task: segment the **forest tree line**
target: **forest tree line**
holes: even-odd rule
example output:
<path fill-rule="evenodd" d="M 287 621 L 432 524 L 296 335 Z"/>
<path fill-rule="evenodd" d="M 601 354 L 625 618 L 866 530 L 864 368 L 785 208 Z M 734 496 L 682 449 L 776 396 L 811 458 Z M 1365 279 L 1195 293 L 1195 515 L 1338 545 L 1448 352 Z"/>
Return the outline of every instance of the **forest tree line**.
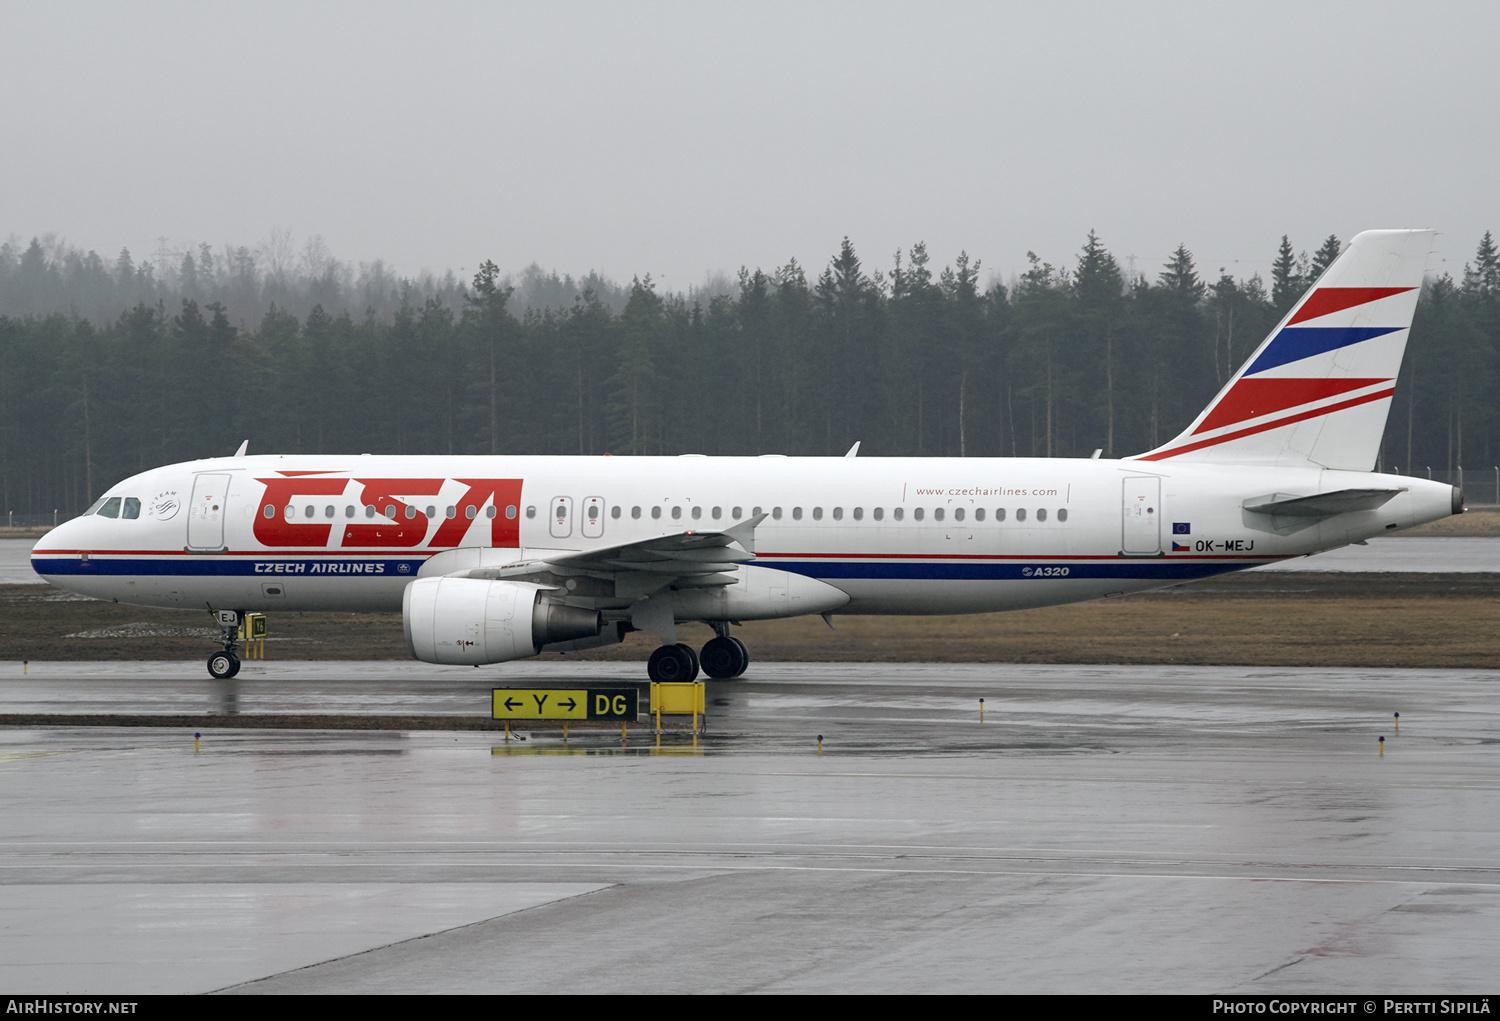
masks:
<path fill-rule="evenodd" d="M 815 276 L 795 262 L 687 294 L 659 293 L 648 275 L 622 288 L 596 276 L 576 280 L 534 270 L 512 281 L 487 261 L 472 278 L 397 279 L 376 265 L 356 273 L 311 251 L 273 271 L 247 249 L 188 252 L 168 280 L 123 255 L 113 261 L 40 244 L 0 246 L 0 511 L 73 514 L 124 476 L 165 463 L 230 453 L 247 437 L 253 453 L 840 454 L 861 440 L 861 455 L 980 456 L 1118 456 L 1150 449 L 1183 429 L 1341 250 L 1336 236 L 1301 256 L 1284 237 L 1267 280 L 1204 275 L 1181 246 L 1154 277 L 1128 275 L 1093 232 L 1071 266 L 1053 266 L 1028 253 L 1029 268 L 1007 283 L 981 284 L 980 263 L 964 255 L 938 270 L 921 243 L 895 256 L 887 270 L 868 270 L 848 240 Z M 1500 351 L 1500 253 L 1487 232 L 1460 278 L 1430 278 L 1424 287 L 1380 458 L 1385 469 L 1490 467 L 1499 451 L 1493 382 Z"/>

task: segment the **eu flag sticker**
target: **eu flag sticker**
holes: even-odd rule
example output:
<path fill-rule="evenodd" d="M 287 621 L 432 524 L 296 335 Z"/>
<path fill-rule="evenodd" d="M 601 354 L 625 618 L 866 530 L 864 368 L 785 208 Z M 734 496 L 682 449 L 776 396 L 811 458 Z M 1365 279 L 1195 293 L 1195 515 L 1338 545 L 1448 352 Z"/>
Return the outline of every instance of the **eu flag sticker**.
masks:
<path fill-rule="evenodd" d="M 1184 522 L 1173 522 L 1173 534 L 1178 535 L 1186 535 L 1191 533 L 1190 523 Z"/>

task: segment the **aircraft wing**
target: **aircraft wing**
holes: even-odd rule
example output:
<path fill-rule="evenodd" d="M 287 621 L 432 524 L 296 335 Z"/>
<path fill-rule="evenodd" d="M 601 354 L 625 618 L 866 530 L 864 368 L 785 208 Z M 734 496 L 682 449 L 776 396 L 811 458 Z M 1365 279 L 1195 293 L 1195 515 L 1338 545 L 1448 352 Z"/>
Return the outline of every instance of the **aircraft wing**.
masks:
<path fill-rule="evenodd" d="M 539 580 L 543 575 L 552 578 L 589 577 L 613 582 L 618 595 L 649 593 L 674 583 L 696 585 L 726 585 L 734 583 L 732 574 L 737 565 L 754 559 L 753 540 L 755 527 L 768 516 L 764 513 L 717 532 L 692 530 L 581 551 L 548 551 L 544 554 L 499 563 L 490 557 L 503 551 L 480 549 L 456 549 L 436 555 L 421 569 L 420 576 L 449 575 L 496 580 Z"/>

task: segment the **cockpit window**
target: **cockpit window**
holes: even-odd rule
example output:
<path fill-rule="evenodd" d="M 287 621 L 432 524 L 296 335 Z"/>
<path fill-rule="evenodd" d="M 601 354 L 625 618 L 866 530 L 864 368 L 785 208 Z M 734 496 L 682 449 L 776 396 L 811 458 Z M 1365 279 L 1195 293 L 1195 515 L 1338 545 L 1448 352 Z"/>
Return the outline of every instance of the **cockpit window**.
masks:
<path fill-rule="evenodd" d="M 120 510 L 122 499 L 119 497 L 112 497 L 107 499 L 97 513 L 101 516 L 112 518 L 119 518 Z"/>
<path fill-rule="evenodd" d="M 129 497 L 124 499 L 121 517 L 124 519 L 138 519 L 140 514 L 141 502 L 138 498 Z"/>
<path fill-rule="evenodd" d="M 91 505 L 84 513 L 85 516 L 98 513 L 100 509 L 109 497 L 101 497 Z"/>

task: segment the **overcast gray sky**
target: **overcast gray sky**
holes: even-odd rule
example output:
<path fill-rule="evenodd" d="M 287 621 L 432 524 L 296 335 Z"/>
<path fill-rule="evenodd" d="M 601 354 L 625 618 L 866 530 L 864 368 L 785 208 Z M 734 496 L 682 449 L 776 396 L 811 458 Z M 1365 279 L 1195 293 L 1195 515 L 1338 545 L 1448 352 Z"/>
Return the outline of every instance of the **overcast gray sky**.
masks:
<path fill-rule="evenodd" d="M 793 256 L 816 273 L 848 234 L 869 268 L 888 268 L 893 251 L 923 240 L 940 266 L 965 249 L 1002 277 L 1024 267 L 1026 251 L 1071 266 L 1088 230 L 1152 275 L 1180 241 L 1207 272 L 1266 273 L 1282 233 L 1310 251 L 1331 231 L 1346 240 L 1364 227 L 1433 226 L 1444 232 L 1433 268 L 1459 273 L 1485 229 L 1500 229 L 1500 81 L 1495 70 L 1500 4 L 1492 3 L 602 3 L 191 3 L 0 0 L 0 238 L 53 232 L 109 258 L 123 246 L 148 257 L 159 244 L 257 244 L 277 229 L 322 236 L 338 259 L 386 259 L 401 271 L 473 269 L 487 257 L 509 272 L 532 262 L 577 275 L 594 268 L 621 281 L 648 272 L 674 290 L 746 264 L 770 269 Z"/>

